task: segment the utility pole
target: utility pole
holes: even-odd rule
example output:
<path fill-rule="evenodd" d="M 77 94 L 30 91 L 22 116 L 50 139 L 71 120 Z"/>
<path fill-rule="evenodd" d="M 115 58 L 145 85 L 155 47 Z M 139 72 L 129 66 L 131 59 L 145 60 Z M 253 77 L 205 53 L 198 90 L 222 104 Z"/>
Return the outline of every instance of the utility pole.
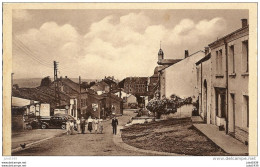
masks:
<path fill-rule="evenodd" d="M 58 62 L 54 61 L 54 76 L 55 90 L 55 103 L 56 107 L 58 104 L 60 107 L 60 98 L 58 84 L 58 79 L 57 81 L 58 77 L 57 75 L 58 67 Z"/>
<path fill-rule="evenodd" d="M 83 112 L 82 114 L 81 105 L 81 76 L 79 76 L 79 107 L 81 115 L 82 116 Z M 77 117 L 77 112 L 76 115 Z"/>
<path fill-rule="evenodd" d="M 111 100 L 111 83 L 109 83 L 109 108 L 111 112 L 112 115 L 112 111 Z"/>

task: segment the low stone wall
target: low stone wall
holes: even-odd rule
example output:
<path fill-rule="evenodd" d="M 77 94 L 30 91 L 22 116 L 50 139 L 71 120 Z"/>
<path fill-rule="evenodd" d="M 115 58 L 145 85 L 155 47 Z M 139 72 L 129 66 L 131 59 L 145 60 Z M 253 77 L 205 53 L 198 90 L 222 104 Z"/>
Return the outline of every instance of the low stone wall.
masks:
<path fill-rule="evenodd" d="M 163 119 L 178 118 L 184 118 L 191 117 L 192 115 L 192 109 L 195 107 L 191 104 L 186 104 L 188 105 L 184 105 L 177 109 L 177 112 L 172 114 L 173 113 L 169 114 L 165 114 L 161 115 L 161 119 L 165 120 Z"/>

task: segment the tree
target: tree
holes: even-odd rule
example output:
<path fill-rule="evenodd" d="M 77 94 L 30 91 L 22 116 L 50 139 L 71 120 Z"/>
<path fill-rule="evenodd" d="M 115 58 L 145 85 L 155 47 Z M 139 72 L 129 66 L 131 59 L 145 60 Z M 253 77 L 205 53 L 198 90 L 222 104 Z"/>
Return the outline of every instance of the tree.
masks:
<path fill-rule="evenodd" d="M 96 83 L 97 82 L 93 81 L 89 83 L 89 88 L 96 84 Z"/>
<path fill-rule="evenodd" d="M 82 88 L 85 89 L 89 88 L 88 82 L 82 82 L 81 85 Z"/>
<path fill-rule="evenodd" d="M 49 76 L 46 77 L 41 80 L 41 85 L 39 86 L 45 86 L 49 87 L 51 84 L 51 80 Z"/>

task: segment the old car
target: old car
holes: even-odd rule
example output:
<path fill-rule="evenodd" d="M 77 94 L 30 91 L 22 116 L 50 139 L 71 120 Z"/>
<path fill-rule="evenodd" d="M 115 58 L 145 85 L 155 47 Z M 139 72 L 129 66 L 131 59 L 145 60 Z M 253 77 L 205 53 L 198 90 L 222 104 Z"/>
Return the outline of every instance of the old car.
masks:
<path fill-rule="evenodd" d="M 76 120 L 74 118 L 67 115 L 55 115 L 53 116 L 41 117 L 39 118 L 40 126 L 42 129 L 51 128 L 57 128 L 66 129 L 66 122 L 69 120 L 74 122 L 75 125 Z M 77 126 L 74 126 L 74 130 L 75 128 Z"/>

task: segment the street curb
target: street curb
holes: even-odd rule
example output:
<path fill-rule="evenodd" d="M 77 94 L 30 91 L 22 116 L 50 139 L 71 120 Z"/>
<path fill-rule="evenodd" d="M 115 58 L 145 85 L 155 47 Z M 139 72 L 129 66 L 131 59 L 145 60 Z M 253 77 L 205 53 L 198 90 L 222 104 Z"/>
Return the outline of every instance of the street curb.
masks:
<path fill-rule="evenodd" d="M 36 141 L 28 144 L 27 143 L 25 148 L 18 147 L 11 150 L 11 153 L 15 153 L 20 151 L 28 149 L 35 145 L 50 139 L 61 136 L 67 133 L 65 132 L 67 131 L 63 132 L 60 134 L 55 135 L 47 138 Z"/>
<path fill-rule="evenodd" d="M 124 149 L 126 149 L 130 151 L 139 152 L 149 154 L 154 154 L 154 156 L 186 156 L 185 154 L 181 154 L 173 153 L 163 152 L 148 150 L 146 150 L 134 147 L 129 145 L 124 142 L 123 141 L 121 135 L 121 128 L 119 134 L 115 135 L 113 138 L 113 142 L 120 147 Z"/>

